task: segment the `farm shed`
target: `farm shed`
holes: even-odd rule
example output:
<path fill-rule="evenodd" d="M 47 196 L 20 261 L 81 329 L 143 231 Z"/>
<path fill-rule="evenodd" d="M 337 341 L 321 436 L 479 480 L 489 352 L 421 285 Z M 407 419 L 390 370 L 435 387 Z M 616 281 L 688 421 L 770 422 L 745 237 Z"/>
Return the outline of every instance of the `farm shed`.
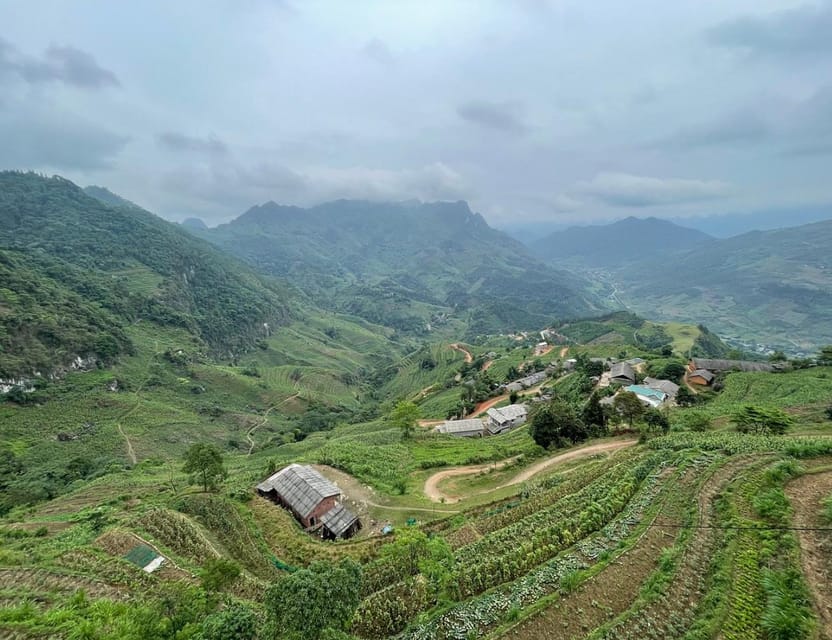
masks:
<path fill-rule="evenodd" d="M 704 369 L 713 372 L 740 371 L 747 372 L 771 372 L 776 370 L 775 366 L 766 362 L 758 362 L 737 360 L 693 358 L 689 363 L 688 367 L 691 372 Z"/>
<path fill-rule="evenodd" d="M 689 383 L 706 386 L 711 384 L 714 378 L 714 374 L 705 369 L 698 369 L 688 374 L 687 379 Z"/>
<path fill-rule="evenodd" d="M 524 404 L 514 404 L 499 408 L 492 408 L 487 411 L 487 429 L 490 434 L 494 435 L 511 429 L 526 422 L 527 410 Z"/>
<path fill-rule="evenodd" d="M 304 527 L 312 527 L 319 524 L 321 517 L 336 506 L 337 500 L 341 493 L 339 489 L 313 468 L 297 464 L 291 464 L 256 486 L 260 494 L 289 509 Z"/>
<path fill-rule="evenodd" d="M 484 434 L 484 425 L 482 419 L 465 419 L 461 420 L 450 420 L 438 426 L 434 429 L 435 432 L 458 437 L 482 437 Z"/>
<path fill-rule="evenodd" d="M 615 384 L 630 385 L 634 384 L 636 380 L 636 376 L 632 366 L 625 362 L 612 364 L 610 371 L 610 382 Z"/>
<path fill-rule="evenodd" d="M 340 503 L 321 517 L 322 532 L 322 536 L 326 539 L 334 540 L 340 538 L 350 538 L 362 527 L 358 517 Z"/>

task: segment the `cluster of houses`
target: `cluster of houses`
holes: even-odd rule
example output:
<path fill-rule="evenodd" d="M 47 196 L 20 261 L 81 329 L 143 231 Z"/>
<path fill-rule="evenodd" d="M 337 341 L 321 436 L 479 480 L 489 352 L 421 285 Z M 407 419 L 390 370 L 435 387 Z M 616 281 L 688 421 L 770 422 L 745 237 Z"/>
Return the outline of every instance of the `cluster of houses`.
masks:
<path fill-rule="evenodd" d="M 548 378 L 552 371 L 548 369 L 542 371 L 536 372 L 507 384 L 504 385 L 500 388 L 508 392 L 519 392 L 540 384 Z"/>
<path fill-rule="evenodd" d="M 645 405 L 655 408 L 675 402 L 679 389 L 677 384 L 669 380 L 645 377 L 641 384 L 636 384 L 637 380 L 636 367 L 644 362 L 640 358 L 612 364 L 608 376 L 609 384 L 619 386 L 622 390 L 633 393 Z M 602 405 L 612 405 L 614 401 L 614 396 L 604 398 L 600 401 Z"/>
<path fill-rule="evenodd" d="M 333 540 L 341 538 L 345 539 L 354 536 L 361 527 L 360 519 L 341 503 L 341 490 L 310 466 L 292 464 L 257 485 L 258 493 L 290 511 L 302 526 L 310 533 L 318 533 L 323 539 Z"/>
<path fill-rule="evenodd" d="M 733 371 L 754 372 L 772 372 L 777 370 L 777 364 L 762 362 L 736 360 L 692 358 L 688 364 L 687 379 L 689 383 L 704 386 L 711 385 L 718 373 Z"/>
<path fill-rule="evenodd" d="M 434 432 L 459 437 L 481 437 L 501 434 L 525 423 L 527 418 L 527 407 L 522 404 L 513 404 L 504 407 L 488 409 L 485 419 L 479 418 L 456 420 L 450 420 L 434 428 Z"/>

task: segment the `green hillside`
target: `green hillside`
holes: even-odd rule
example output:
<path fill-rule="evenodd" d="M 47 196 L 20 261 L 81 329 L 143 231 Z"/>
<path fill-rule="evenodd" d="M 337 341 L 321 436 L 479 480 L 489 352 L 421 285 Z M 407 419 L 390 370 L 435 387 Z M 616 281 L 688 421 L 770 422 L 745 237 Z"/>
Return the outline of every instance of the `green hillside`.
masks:
<path fill-rule="evenodd" d="M 832 257 L 828 249 L 832 244 L 832 220 L 788 229 L 750 233 L 713 243 L 674 261 L 672 270 L 654 265 L 633 266 L 620 272 L 620 278 L 626 283 L 622 299 L 639 312 L 650 309 L 660 317 L 667 319 L 698 319 L 724 334 L 742 340 L 754 339 L 793 351 L 810 351 L 832 341 Z"/>
<path fill-rule="evenodd" d="M 8 376 L 65 365 L 75 357 L 92 358 L 107 362 L 131 349 L 122 327 L 144 319 L 163 327 L 177 327 L 188 331 L 214 353 L 239 353 L 291 318 L 293 298 L 286 287 L 255 275 L 250 269 L 172 224 L 134 206 L 105 204 L 60 177 L 48 178 L 29 173 L 4 172 L 0 174 L 0 246 L 4 276 L 0 286 L 0 344 L 4 355 L 0 372 Z"/>
<path fill-rule="evenodd" d="M 658 320 L 705 324 L 738 345 L 757 343 L 794 353 L 811 353 L 821 345 L 832 342 L 832 261 L 828 248 L 832 242 L 832 221 L 764 232 L 752 232 L 722 240 L 716 240 L 666 221 L 628 219 L 614 224 L 579 228 L 557 233 L 535 245 L 535 251 L 557 264 L 590 269 L 599 291 L 613 302 Z"/>
<path fill-rule="evenodd" d="M 375 203 L 343 200 L 305 209 L 268 203 L 253 208 L 231 222 L 199 234 L 252 264 L 257 270 L 291 279 L 320 306 L 362 317 L 370 321 L 414 334 L 434 332 L 455 336 L 465 330 L 470 335 L 541 326 L 555 318 L 583 316 L 593 309 L 591 297 L 583 293 L 587 285 L 579 278 L 546 266 L 533 258 L 521 244 L 488 226 L 482 217 L 470 210 L 466 203 Z"/>
<path fill-rule="evenodd" d="M 668 255 L 710 245 L 715 240 L 703 232 L 678 225 L 670 221 L 652 217 L 643 219 L 630 217 L 608 224 L 579 227 L 554 232 L 532 244 L 531 248 L 534 254 L 558 264 L 617 268 L 628 262 Z"/>

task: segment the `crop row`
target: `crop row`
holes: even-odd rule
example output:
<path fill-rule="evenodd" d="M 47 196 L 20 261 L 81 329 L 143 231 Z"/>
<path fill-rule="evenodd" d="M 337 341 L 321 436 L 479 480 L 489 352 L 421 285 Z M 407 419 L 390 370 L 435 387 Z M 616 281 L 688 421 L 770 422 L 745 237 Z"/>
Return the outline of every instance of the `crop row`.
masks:
<path fill-rule="evenodd" d="M 628 470 L 620 470 L 617 478 L 605 478 L 564 499 L 560 509 L 541 512 L 540 517 L 532 516 L 459 550 L 457 554 L 458 563 L 453 581 L 457 598 L 469 597 L 524 575 L 536 566 L 554 557 L 561 551 L 609 523 L 630 501 L 644 480 L 663 460 L 661 456 L 652 456 Z"/>
<path fill-rule="evenodd" d="M 596 533 L 584 539 L 569 550 L 546 562 L 515 581 L 496 590 L 471 598 L 433 619 L 416 626 L 402 636 L 402 640 L 466 640 L 496 626 L 524 608 L 561 589 L 565 580 L 580 570 L 590 566 L 588 560 L 594 562 L 602 556 L 614 552 L 642 523 L 647 512 L 655 502 L 664 486 L 658 475 L 651 475 L 643 482 L 641 488 L 620 514 L 611 522 Z"/>
<path fill-rule="evenodd" d="M 777 452 L 799 458 L 832 454 L 832 438 L 805 436 L 771 436 L 744 434 L 728 432 L 700 433 L 686 433 L 680 432 L 653 439 L 649 443 L 650 447 L 657 450 L 667 449 L 676 450 L 695 448 L 706 450 L 720 450 L 732 455 L 747 453 L 756 453 Z"/>

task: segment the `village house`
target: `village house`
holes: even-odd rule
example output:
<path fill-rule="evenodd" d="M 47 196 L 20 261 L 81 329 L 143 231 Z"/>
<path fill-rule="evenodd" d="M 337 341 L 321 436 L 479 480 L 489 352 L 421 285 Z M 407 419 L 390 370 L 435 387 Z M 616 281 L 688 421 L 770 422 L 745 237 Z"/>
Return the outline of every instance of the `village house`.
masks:
<path fill-rule="evenodd" d="M 644 404 L 650 407 L 656 408 L 662 405 L 668 397 L 663 391 L 645 386 L 641 385 L 631 385 L 624 388 L 627 391 L 635 394 L 638 399 Z"/>
<path fill-rule="evenodd" d="M 628 385 L 634 384 L 636 380 L 636 375 L 633 367 L 625 362 L 620 362 L 612 365 L 610 371 L 609 379 L 611 384 Z"/>
<path fill-rule="evenodd" d="M 689 383 L 704 386 L 710 385 L 714 379 L 715 375 L 706 369 L 697 369 L 687 374 L 687 379 Z"/>
<path fill-rule="evenodd" d="M 487 423 L 486 428 L 491 435 L 495 435 L 509 430 L 526 422 L 527 414 L 527 410 L 525 406 L 521 404 L 514 404 L 499 408 L 492 408 L 487 411 Z"/>
<path fill-rule="evenodd" d="M 338 502 L 342 492 L 336 486 L 311 467 L 297 464 L 292 464 L 257 485 L 258 492 L 291 512 L 304 528 L 315 529 L 323 526 L 321 533 L 325 538 L 351 537 L 361 526 L 359 519 Z"/>
<path fill-rule="evenodd" d="M 692 358 L 688 364 L 688 368 L 691 372 L 704 369 L 714 373 L 733 371 L 754 372 L 771 372 L 777 370 L 773 364 L 765 362 L 744 361 L 740 360 L 714 359 Z"/>
<path fill-rule="evenodd" d="M 645 377 L 644 382 L 644 386 L 661 391 L 671 400 L 675 400 L 680 386 L 669 380 L 665 380 L 649 377 Z"/>
<path fill-rule="evenodd" d="M 434 432 L 459 437 L 482 437 L 486 428 L 482 419 L 463 419 L 461 420 L 450 420 L 434 428 Z"/>

